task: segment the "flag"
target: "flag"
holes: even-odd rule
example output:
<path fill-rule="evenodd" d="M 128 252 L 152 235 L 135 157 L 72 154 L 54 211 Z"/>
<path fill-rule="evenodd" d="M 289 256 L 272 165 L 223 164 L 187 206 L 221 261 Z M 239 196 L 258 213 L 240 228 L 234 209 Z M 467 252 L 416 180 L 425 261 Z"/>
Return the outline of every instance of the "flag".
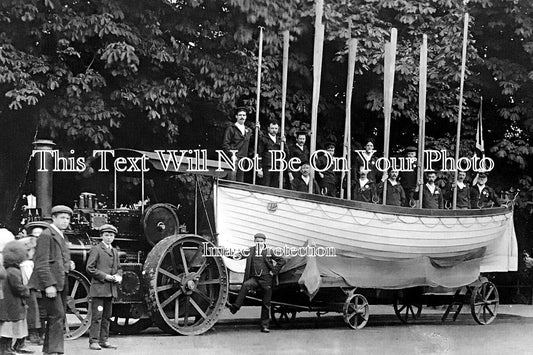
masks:
<path fill-rule="evenodd" d="M 484 152 L 484 143 L 483 136 L 482 115 L 482 99 L 481 97 L 480 107 L 478 115 L 477 129 L 476 136 L 476 148 L 480 150 L 483 154 Z"/>

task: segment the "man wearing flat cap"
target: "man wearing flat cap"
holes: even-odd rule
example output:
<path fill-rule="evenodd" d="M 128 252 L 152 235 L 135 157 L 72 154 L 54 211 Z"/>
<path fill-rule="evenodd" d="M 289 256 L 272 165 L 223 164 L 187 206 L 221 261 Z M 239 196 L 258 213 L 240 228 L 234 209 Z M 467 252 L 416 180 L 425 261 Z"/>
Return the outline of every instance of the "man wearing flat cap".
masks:
<path fill-rule="evenodd" d="M 51 210 L 52 223 L 41 233 L 37 239 L 34 261 L 34 270 L 29 281 L 29 287 L 42 292 L 42 303 L 46 311 L 46 325 L 44 338 L 43 353 L 50 354 L 64 354 L 64 327 L 67 291 L 68 291 L 68 272 L 74 269 L 74 264 L 70 258 L 70 252 L 63 233 L 68 228 L 73 211 L 68 206 L 56 205 Z"/>
<path fill-rule="evenodd" d="M 256 233 L 254 237 L 255 246 L 251 247 L 247 256 L 245 272 L 242 285 L 235 303 L 229 306 L 231 313 L 235 314 L 243 304 L 248 291 L 259 288 L 263 291 L 261 314 L 261 332 L 269 333 L 270 307 L 272 293 L 273 277 L 278 274 L 285 261 L 282 257 L 273 255 L 272 251 L 267 248 L 265 243 L 266 237 L 263 233 Z"/>
<path fill-rule="evenodd" d="M 474 180 L 476 182 L 475 185 L 470 188 L 470 196 L 471 208 L 474 209 L 482 208 L 499 207 L 500 205 L 499 201 L 493 188 L 486 184 L 488 177 L 486 172 L 480 172 Z"/>
<path fill-rule="evenodd" d="M 112 302 L 113 298 L 118 296 L 117 286 L 122 280 L 122 270 L 120 264 L 117 250 L 111 246 L 115 236 L 118 232 L 117 228 L 110 224 L 104 224 L 99 229 L 102 241 L 90 250 L 86 268 L 87 273 L 92 277 L 90 289 L 92 317 L 91 322 L 89 338 L 89 348 L 93 350 L 101 350 L 101 348 L 107 348 L 116 349 L 117 347 L 108 342 L 110 320 L 112 313 Z"/>

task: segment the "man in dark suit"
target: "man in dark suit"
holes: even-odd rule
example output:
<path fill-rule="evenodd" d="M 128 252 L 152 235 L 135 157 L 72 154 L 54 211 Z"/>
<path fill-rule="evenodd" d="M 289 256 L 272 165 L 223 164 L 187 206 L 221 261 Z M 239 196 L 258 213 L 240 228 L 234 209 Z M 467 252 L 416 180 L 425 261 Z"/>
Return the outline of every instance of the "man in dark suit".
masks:
<path fill-rule="evenodd" d="M 117 285 L 122 281 L 122 270 L 119 261 L 118 252 L 111 244 L 118 232 L 117 228 L 110 224 L 105 224 L 100 227 L 100 235 L 103 241 L 97 245 L 91 248 L 86 266 L 87 273 L 92 276 L 90 289 L 92 316 L 90 331 L 89 348 L 93 350 L 101 350 L 101 348 L 109 348 L 116 349 L 117 347 L 108 342 L 110 320 L 112 313 L 112 299 L 118 295 Z"/>
<path fill-rule="evenodd" d="M 300 160 L 300 164 L 295 166 L 296 169 L 304 163 L 309 162 L 310 156 L 310 152 L 306 145 L 305 146 L 307 134 L 305 131 L 298 131 L 296 134 L 296 141 L 295 145 L 289 148 L 289 159 L 297 158 Z M 292 183 L 295 178 L 300 175 L 300 172 L 298 171 L 293 172 L 289 170 L 288 174 L 289 178 L 289 182 Z"/>
<path fill-rule="evenodd" d="M 250 248 L 246 261 L 246 265 L 243 284 L 240 290 L 235 303 L 229 306 L 231 313 L 234 314 L 240 309 L 248 292 L 252 289 L 259 288 L 263 290 L 263 295 L 261 313 L 261 331 L 269 333 L 270 307 L 272 293 L 273 276 L 278 274 L 281 267 L 285 264 L 285 260 L 281 257 L 273 255 L 272 251 L 267 248 L 265 244 L 266 236 L 262 233 L 257 233 L 254 237 L 255 246 Z"/>
<path fill-rule="evenodd" d="M 333 161 L 335 150 L 335 143 L 330 142 L 325 145 L 326 150 L 326 154 L 320 156 L 317 161 L 316 166 L 323 171 L 317 171 L 318 175 L 318 181 L 321 191 L 322 195 L 334 197 L 337 197 L 337 184 L 338 186 L 337 178 Z"/>
<path fill-rule="evenodd" d="M 422 208 L 427 209 L 443 209 L 443 195 L 442 191 L 435 183 L 437 176 L 435 172 L 427 172 L 427 183 L 422 187 L 423 191 L 422 196 Z M 417 186 L 414 192 L 414 199 L 417 200 L 419 199 L 419 186 Z"/>
<path fill-rule="evenodd" d="M 73 211 L 68 206 L 58 205 L 51 208 L 52 222 L 49 227 L 42 232 L 37 239 L 34 261 L 34 269 L 29 282 L 29 287 L 42 292 L 42 303 L 46 311 L 46 323 L 43 353 L 51 355 L 64 353 L 64 326 L 66 302 L 68 287 L 67 273 L 75 268 L 70 259 L 70 252 L 62 232 L 68 228 Z"/>
<path fill-rule="evenodd" d="M 260 164 L 261 168 L 258 173 L 259 177 L 263 177 L 263 186 L 279 187 L 279 182 L 280 172 L 271 170 L 282 168 L 279 164 L 275 165 L 274 161 L 272 161 L 272 152 L 277 151 L 281 152 L 281 144 L 286 141 L 284 137 L 278 136 L 279 124 L 277 120 L 272 120 L 267 127 L 268 134 L 261 134 L 258 144 L 258 154 L 261 158 Z M 288 149 L 286 144 L 284 144 L 284 151 L 288 156 Z"/>
<path fill-rule="evenodd" d="M 304 162 L 301 166 L 300 170 L 300 174 L 297 175 L 291 182 L 291 189 L 295 191 L 305 192 L 309 192 L 309 184 L 311 180 L 310 175 L 310 165 L 308 162 Z M 315 179 L 312 180 L 313 186 L 313 194 L 320 194 L 320 189 L 318 184 Z"/>
<path fill-rule="evenodd" d="M 474 209 L 482 208 L 499 207 L 500 203 L 493 188 L 487 185 L 486 185 L 488 177 L 486 173 L 480 172 L 475 180 L 476 184 L 470 188 L 470 196 L 471 208 Z"/>
<path fill-rule="evenodd" d="M 252 130 L 244 125 L 247 117 L 247 113 L 245 108 L 239 107 L 236 112 L 236 123 L 227 127 L 224 135 L 222 147 L 224 152 L 231 158 L 232 156 L 231 150 L 236 150 L 235 156 L 237 161 L 242 158 L 249 157 L 249 145 L 252 134 Z M 237 169 L 230 172 L 229 179 L 244 182 L 244 171 Z"/>

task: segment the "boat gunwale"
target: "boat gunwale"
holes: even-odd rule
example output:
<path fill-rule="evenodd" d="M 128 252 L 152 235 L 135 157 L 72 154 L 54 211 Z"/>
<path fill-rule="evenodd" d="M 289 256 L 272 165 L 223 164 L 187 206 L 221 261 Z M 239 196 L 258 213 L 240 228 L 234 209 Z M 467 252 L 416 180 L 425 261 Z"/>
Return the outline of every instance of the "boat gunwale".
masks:
<path fill-rule="evenodd" d="M 346 207 L 363 211 L 364 212 L 373 212 L 392 215 L 400 215 L 416 217 L 486 217 L 504 215 L 513 211 L 512 206 L 481 209 L 461 209 L 457 210 L 439 209 L 424 209 L 394 206 L 347 200 L 302 192 L 282 189 L 267 186 L 255 185 L 223 179 L 218 179 L 218 187 L 238 188 L 246 191 L 267 194 L 279 197 L 286 197 L 304 201 L 324 204 L 339 207 Z"/>

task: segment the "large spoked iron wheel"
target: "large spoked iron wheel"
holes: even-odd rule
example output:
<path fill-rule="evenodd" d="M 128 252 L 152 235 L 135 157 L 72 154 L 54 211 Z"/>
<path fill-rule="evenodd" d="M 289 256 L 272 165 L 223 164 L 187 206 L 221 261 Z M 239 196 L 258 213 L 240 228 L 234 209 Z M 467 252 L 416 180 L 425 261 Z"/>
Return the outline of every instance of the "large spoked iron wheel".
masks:
<path fill-rule="evenodd" d="M 226 303 L 228 296 L 228 280 L 226 268 L 221 257 L 204 256 L 204 247 L 215 247 L 212 243 L 197 235 L 174 235 L 161 240 L 151 251 L 148 255 L 143 270 L 145 282 L 148 287 L 146 298 L 148 307 L 155 324 L 165 332 L 186 335 L 197 335 L 208 331 L 216 322 Z"/>
<path fill-rule="evenodd" d="M 78 338 L 84 334 L 89 329 L 91 322 L 91 306 L 89 294 L 90 284 L 86 277 L 77 271 L 71 271 L 68 275 L 68 279 L 69 289 L 67 295 L 66 317 L 64 338 L 67 340 L 73 340 Z"/>
<path fill-rule="evenodd" d="M 276 326 L 282 326 L 286 324 L 288 324 L 294 321 L 296 317 L 297 311 L 292 310 L 285 306 L 276 305 L 272 305 L 271 308 L 271 317 L 273 321 Z"/>
<path fill-rule="evenodd" d="M 477 323 L 481 325 L 487 325 L 493 322 L 497 315 L 497 308 L 499 304 L 499 295 L 496 287 L 491 281 L 485 281 L 480 285 L 473 287 L 470 303 L 472 316 Z"/>
<path fill-rule="evenodd" d="M 416 297 L 413 298 L 412 292 L 399 291 L 396 295 L 393 305 L 394 310 L 396 315 L 401 322 L 405 324 L 412 323 L 416 321 L 420 317 L 422 310 L 422 304 L 416 300 Z"/>
<path fill-rule="evenodd" d="M 369 304 L 366 298 L 362 295 L 351 292 L 348 295 L 343 306 L 343 318 L 346 324 L 353 329 L 362 329 L 367 323 L 369 319 Z"/>

